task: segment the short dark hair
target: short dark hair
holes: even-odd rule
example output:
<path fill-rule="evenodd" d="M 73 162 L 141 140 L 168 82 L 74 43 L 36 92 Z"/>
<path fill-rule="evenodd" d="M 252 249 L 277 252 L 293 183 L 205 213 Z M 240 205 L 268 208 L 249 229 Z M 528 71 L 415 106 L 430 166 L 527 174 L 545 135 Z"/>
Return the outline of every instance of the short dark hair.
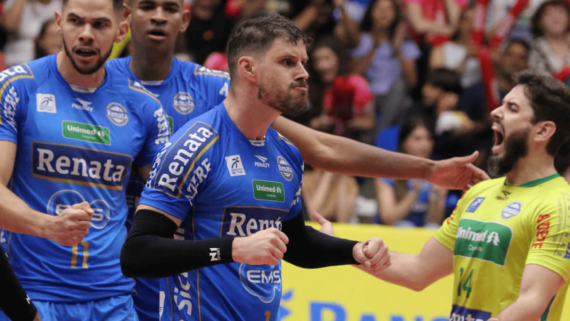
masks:
<path fill-rule="evenodd" d="M 546 9 L 551 6 L 559 6 L 563 8 L 566 12 L 569 19 L 568 21 L 568 25 L 566 28 L 566 32 L 570 32 L 570 5 L 567 1 L 563 0 L 549 0 L 551 1 L 546 1 L 541 4 L 535 12 L 531 19 L 531 32 L 533 37 L 536 38 L 541 37 L 544 33 L 542 29 L 541 22 L 542 17 Z"/>
<path fill-rule="evenodd" d="M 248 19 L 236 28 L 229 37 L 227 48 L 227 55 L 230 74 L 231 79 L 235 79 L 235 75 L 238 58 L 245 53 L 263 53 L 270 48 L 276 38 L 282 38 L 290 42 L 295 44 L 299 41 L 302 41 L 308 49 L 312 43 L 312 39 L 303 32 L 291 21 L 280 15 L 272 14 Z"/>
<path fill-rule="evenodd" d="M 441 89 L 446 92 L 451 92 L 460 95 L 462 91 L 460 75 L 456 71 L 445 68 L 435 68 L 430 70 L 427 76 L 426 83 Z"/>
<path fill-rule="evenodd" d="M 570 137 L 570 89 L 562 82 L 550 76 L 545 76 L 529 71 L 522 71 L 516 75 L 516 85 L 524 85 L 524 91 L 525 95 L 529 100 L 534 113 L 533 124 L 542 121 L 551 121 L 555 123 L 556 129 L 545 150 L 554 157 L 558 152 L 560 148 Z"/>
<path fill-rule="evenodd" d="M 124 10 L 123 9 L 123 0 L 112 0 L 113 4 L 113 7 L 116 12 Z M 62 8 L 65 8 L 69 0 L 62 0 Z"/>

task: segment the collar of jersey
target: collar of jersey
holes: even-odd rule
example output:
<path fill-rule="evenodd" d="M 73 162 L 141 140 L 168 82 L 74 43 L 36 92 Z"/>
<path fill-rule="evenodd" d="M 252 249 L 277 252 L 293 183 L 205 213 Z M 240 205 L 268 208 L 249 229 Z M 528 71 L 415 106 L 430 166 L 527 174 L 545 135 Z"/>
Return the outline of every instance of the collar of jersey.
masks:
<path fill-rule="evenodd" d="M 72 92 L 81 93 L 93 93 L 106 86 L 110 77 L 109 69 L 107 69 L 107 63 L 104 64 L 104 66 L 106 73 L 105 77 L 102 83 L 96 88 L 86 88 L 78 86 L 74 86 L 68 83 L 63 77 L 59 71 L 57 64 L 57 54 L 50 55 L 50 67 L 55 75 L 61 83 L 66 85 Z M 79 88 L 85 89 L 81 91 Z"/>
<path fill-rule="evenodd" d="M 557 173 L 549 176 L 534 180 L 524 183 L 520 185 L 512 184 L 508 183 L 505 177 L 504 185 L 507 186 L 515 186 L 528 188 L 529 187 L 534 187 L 541 184 L 542 184 L 561 176 Z"/>
<path fill-rule="evenodd" d="M 239 130 L 230 117 L 225 107 L 225 105 L 223 102 L 215 108 L 218 109 L 220 113 L 222 117 L 222 118 L 227 125 L 232 131 L 236 132 L 236 135 L 242 139 L 248 141 L 252 146 L 259 147 L 263 147 L 266 145 L 267 139 L 267 132 L 266 134 L 262 140 L 250 140 Z"/>
<path fill-rule="evenodd" d="M 130 62 L 133 56 L 129 56 L 125 58 L 126 62 L 126 70 L 130 76 L 134 79 L 138 80 L 142 84 L 145 86 L 160 86 L 166 83 L 172 78 L 174 73 L 175 73 L 175 70 L 178 70 L 178 59 L 173 57 L 172 60 L 171 70 L 165 79 L 161 81 L 144 81 L 137 78 L 132 72 L 130 68 Z"/>

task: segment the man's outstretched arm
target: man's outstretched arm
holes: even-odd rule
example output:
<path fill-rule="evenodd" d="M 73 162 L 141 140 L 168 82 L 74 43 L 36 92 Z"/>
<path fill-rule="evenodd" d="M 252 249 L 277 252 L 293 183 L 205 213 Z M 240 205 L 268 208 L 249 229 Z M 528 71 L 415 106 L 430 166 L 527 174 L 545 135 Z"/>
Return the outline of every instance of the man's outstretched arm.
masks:
<path fill-rule="evenodd" d="M 305 161 L 314 167 L 333 172 L 356 176 L 381 177 L 400 179 L 423 179 L 440 186 L 450 189 L 467 189 L 478 182 L 489 178 L 487 174 L 471 164 L 478 156 L 477 152 L 465 157 L 458 157 L 440 161 L 435 161 L 400 153 L 392 152 L 353 140 L 320 132 L 294 122 L 284 117 L 280 117 L 273 123 L 273 128 L 289 139 L 300 151 Z"/>

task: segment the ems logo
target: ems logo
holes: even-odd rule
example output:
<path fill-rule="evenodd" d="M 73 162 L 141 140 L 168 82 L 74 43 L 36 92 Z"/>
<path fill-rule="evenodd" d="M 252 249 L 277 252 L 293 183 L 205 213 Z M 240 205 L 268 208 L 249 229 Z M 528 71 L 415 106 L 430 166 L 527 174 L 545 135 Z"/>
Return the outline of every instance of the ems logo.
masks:
<path fill-rule="evenodd" d="M 128 121 L 129 120 L 128 115 L 126 109 L 120 104 L 115 102 L 111 102 L 107 107 L 107 116 L 110 121 L 114 124 L 118 126 L 124 126 Z"/>
<path fill-rule="evenodd" d="M 513 202 L 505 207 L 502 211 L 501 216 L 504 220 L 509 219 L 519 214 L 522 209 L 522 204 L 519 202 Z"/>
<path fill-rule="evenodd" d="M 51 94 L 47 94 L 37 93 L 36 96 L 37 111 L 39 112 L 54 113 L 54 115 L 57 111 L 56 109 L 56 105 L 55 96 Z"/>
<path fill-rule="evenodd" d="M 466 210 L 467 213 L 474 213 L 482 203 L 484 201 L 485 197 L 477 197 L 472 201 Z"/>
<path fill-rule="evenodd" d="M 287 181 L 291 181 L 294 175 L 292 168 L 287 161 L 282 156 L 278 156 L 277 159 L 277 163 L 279 171 L 282 175 Z"/>
<path fill-rule="evenodd" d="M 240 157 L 240 155 L 231 155 L 233 156 L 229 156 L 225 157 L 226 162 L 229 172 L 232 177 L 235 176 L 242 176 L 246 175 L 244 167 Z"/>
<path fill-rule="evenodd" d="M 186 115 L 191 113 L 194 109 L 194 101 L 191 95 L 187 92 L 178 92 L 175 96 L 173 100 L 173 105 L 176 111 L 183 115 Z"/>

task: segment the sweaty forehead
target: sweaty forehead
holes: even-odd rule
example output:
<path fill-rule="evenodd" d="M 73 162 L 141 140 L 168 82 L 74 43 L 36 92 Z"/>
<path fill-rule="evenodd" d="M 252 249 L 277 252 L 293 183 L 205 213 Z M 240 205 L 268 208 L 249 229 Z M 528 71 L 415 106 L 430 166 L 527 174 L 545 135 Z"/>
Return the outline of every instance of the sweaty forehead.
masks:
<path fill-rule="evenodd" d="M 115 16 L 115 12 L 112 0 L 68 0 L 63 9 L 63 14 L 74 14 L 82 18 L 89 18 L 98 19 L 107 18 L 111 19 Z"/>
<path fill-rule="evenodd" d="M 137 5 L 141 2 L 145 2 L 158 4 L 167 3 L 176 3 L 183 6 L 184 2 L 183 0 L 127 0 L 129 5 L 132 7 Z"/>

